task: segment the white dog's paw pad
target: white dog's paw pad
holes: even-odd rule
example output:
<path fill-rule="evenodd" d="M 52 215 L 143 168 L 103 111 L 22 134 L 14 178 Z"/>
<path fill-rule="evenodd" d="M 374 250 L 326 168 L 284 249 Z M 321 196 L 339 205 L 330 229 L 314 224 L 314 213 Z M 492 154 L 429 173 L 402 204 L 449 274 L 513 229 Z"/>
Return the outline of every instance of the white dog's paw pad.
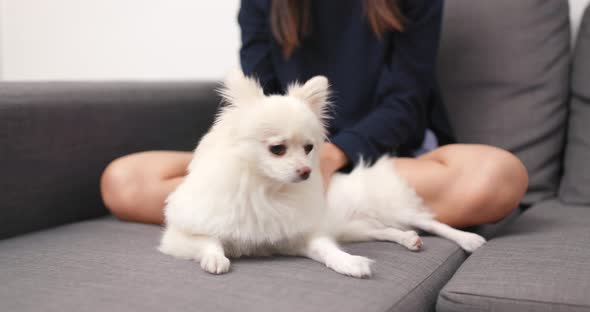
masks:
<path fill-rule="evenodd" d="M 325 264 L 328 266 L 328 267 L 339 273 L 353 277 L 362 278 L 371 276 L 371 265 L 375 262 L 368 258 L 360 256 L 347 255 L 347 256 L 336 259 Z"/>
<path fill-rule="evenodd" d="M 412 231 L 407 233 L 407 237 L 402 240 L 402 245 L 406 247 L 408 249 L 412 251 L 416 251 L 421 249 L 423 242 L 422 240 L 416 232 Z"/>
<path fill-rule="evenodd" d="M 230 267 L 230 260 L 226 257 L 222 255 L 210 254 L 212 255 L 207 255 L 203 256 L 200 262 L 202 269 L 210 273 L 215 274 L 222 274 L 228 272 Z"/>
<path fill-rule="evenodd" d="M 485 238 L 484 238 L 479 235 L 472 233 L 465 233 L 462 237 L 457 240 L 458 245 L 459 244 L 461 248 L 470 253 L 474 251 L 486 243 L 486 242 Z"/>

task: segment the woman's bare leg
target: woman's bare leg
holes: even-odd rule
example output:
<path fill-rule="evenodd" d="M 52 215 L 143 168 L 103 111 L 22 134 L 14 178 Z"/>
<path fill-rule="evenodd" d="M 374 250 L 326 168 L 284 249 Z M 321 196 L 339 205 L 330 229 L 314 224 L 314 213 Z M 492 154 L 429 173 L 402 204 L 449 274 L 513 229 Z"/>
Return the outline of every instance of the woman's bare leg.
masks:
<path fill-rule="evenodd" d="M 164 201 L 182 180 L 186 174 L 186 170 L 193 154 L 189 152 L 165 151 L 148 151 L 128 155 L 115 160 L 108 165 L 101 178 L 101 192 L 105 205 L 114 215 L 123 220 L 159 224 L 163 223 L 163 213 Z"/>
<path fill-rule="evenodd" d="M 394 160 L 397 170 L 409 183 L 424 200 L 426 204 L 433 209 L 438 220 L 454 227 L 462 227 L 495 222 L 510 214 L 517 206 L 528 186 L 528 175 L 524 166 L 514 155 L 499 148 L 483 145 L 454 144 L 441 147 L 417 158 L 398 158 Z"/>
<path fill-rule="evenodd" d="M 395 165 L 398 171 L 434 211 L 438 220 L 454 227 L 462 227 L 496 222 L 509 214 L 518 204 L 528 186 L 528 175 L 523 165 L 515 156 L 501 149 L 482 145 L 462 145 L 456 144 L 441 147 L 417 158 L 395 158 Z M 128 155 L 114 160 L 106 169 L 101 179 L 101 192 L 106 206 L 116 216 L 124 220 L 159 224 L 163 222 L 163 214 L 164 200 L 182 180 L 186 174 L 186 169 L 192 157 L 191 152 L 159 151 L 150 151 Z"/>

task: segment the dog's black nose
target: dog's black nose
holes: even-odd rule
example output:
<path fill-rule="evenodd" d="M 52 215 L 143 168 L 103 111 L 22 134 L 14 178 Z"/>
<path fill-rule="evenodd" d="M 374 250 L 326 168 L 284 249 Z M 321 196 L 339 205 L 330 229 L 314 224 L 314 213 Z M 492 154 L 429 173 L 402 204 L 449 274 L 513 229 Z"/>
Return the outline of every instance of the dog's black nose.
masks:
<path fill-rule="evenodd" d="M 311 171 L 312 170 L 308 167 L 304 167 L 296 170 L 296 172 L 302 180 L 305 180 L 309 178 Z"/>

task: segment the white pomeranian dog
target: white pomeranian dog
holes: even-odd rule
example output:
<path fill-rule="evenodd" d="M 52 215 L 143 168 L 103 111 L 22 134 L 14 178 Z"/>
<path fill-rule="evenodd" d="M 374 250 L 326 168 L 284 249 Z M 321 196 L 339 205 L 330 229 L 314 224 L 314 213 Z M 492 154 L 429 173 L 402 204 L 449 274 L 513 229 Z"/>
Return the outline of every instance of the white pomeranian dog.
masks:
<path fill-rule="evenodd" d="M 273 255 L 277 254 L 309 257 L 342 274 L 355 277 L 370 277 L 372 259 L 345 253 L 337 243 L 379 240 L 396 242 L 411 250 L 419 250 L 423 243 L 413 228 L 433 233 L 454 241 L 467 251 L 472 252 L 486 241 L 481 236 L 455 229 L 434 220 L 433 215 L 411 187 L 396 173 L 391 158 L 383 157 L 372 166 L 358 166 L 349 174 L 334 174 L 328 190 L 324 195 L 317 151 L 326 138 L 325 122 L 327 115 L 329 88 L 328 80 L 321 76 L 314 77 L 302 85 L 292 84 L 285 95 L 265 96 L 258 82 L 237 71 L 227 78 L 221 93 L 225 103 L 209 132 L 202 138 L 195 151 L 185 180 L 167 197 L 165 211 L 166 226 L 159 248 L 161 252 L 180 258 L 199 261 L 205 271 L 216 274 L 225 273 L 230 269 L 229 257 Z"/>

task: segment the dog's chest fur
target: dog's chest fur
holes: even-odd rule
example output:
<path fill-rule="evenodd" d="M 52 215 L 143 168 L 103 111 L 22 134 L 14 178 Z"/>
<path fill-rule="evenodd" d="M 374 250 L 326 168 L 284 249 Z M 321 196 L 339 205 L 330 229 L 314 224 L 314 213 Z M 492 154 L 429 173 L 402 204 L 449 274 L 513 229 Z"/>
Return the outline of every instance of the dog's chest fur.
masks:
<path fill-rule="evenodd" d="M 185 181 L 168 197 L 166 209 L 166 222 L 188 233 L 214 236 L 221 240 L 227 253 L 231 256 L 254 255 L 269 255 L 294 249 L 311 233 L 316 229 L 324 211 L 321 191 L 317 196 L 309 196 L 309 191 L 304 189 L 304 184 L 286 185 L 278 187 L 250 177 L 242 177 L 234 179 L 234 186 L 221 195 L 215 190 L 215 183 L 208 183 L 199 177 L 189 175 Z M 313 179 L 305 183 L 322 183 Z M 306 192 L 304 196 L 300 192 Z"/>

